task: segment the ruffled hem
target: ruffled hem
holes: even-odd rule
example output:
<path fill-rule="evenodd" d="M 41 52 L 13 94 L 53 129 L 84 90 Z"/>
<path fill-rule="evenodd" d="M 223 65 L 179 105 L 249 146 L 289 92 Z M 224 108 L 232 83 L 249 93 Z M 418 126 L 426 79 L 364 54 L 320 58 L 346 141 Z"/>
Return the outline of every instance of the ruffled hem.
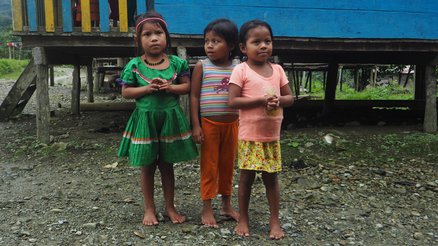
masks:
<path fill-rule="evenodd" d="M 191 132 L 184 114 L 179 106 L 161 110 L 149 110 L 136 108 L 132 114 L 127 124 L 118 152 L 118 156 L 129 156 L 132 166 L 140 166 L 152 164 L 159 156 L 166 162 L 171 163 L 185 161 L 193 159 L 197 156 L 197 149 L 192 139 Z"/>

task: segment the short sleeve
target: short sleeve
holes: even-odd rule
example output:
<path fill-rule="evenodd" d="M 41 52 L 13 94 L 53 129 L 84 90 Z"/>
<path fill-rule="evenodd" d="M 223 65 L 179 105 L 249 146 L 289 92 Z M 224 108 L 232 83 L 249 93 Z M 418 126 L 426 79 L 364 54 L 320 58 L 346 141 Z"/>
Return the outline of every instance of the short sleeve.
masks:
<path fill-rule="evenodd" d="M 136 64 L 134 60 L 131 60 L 124 68 L 121 74 L 120 78 L 122 85 L 134 86 L 137 84 L 136 77 L 134 71 L 136 68 Z"/>
<path fill-rule="evenodd" d="M 285 72 L 283 68 L 281 67 L 283 66 L 277 65 L 278 67 L 280 79 L 280 88 L 287 84 L 289 84 L 289 82 Z"/>
<path fill-rule="evenodd" d="M 235 84 L 240 87 L 243 87 L 244 79 L 244 63 L 242 63 L 237 65 L 236 65 L 232 72 L 230 77 L 230 81 L 229 83 Z"/>
<path fill-rule="evenodd" d="M 176 56 L 171 56 L 171 57 L 170 61 L 175 68 L 175 70 L 177 73 L 177 77 L 181 77 L 186 76 L 190 77 L 190 71 L 188 62 L 184 59 L 182 59 Z"/>

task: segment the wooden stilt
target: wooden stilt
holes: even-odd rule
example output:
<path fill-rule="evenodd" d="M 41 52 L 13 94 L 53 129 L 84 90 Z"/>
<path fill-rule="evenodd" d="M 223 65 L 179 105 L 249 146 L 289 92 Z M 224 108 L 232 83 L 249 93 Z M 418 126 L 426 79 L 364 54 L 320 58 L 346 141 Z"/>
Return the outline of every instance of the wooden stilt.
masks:
<path fill-rule="evenodd" d="M 324 102 L 324 114 L 329 114 L 332 112 L 334 104 L 337 84 L 338 72 L 338 64 L 334 63 L 329 63 L 328 66 L 327 82 L 326 86 Z"/>
<path fill-rule="evenodd" d="M 32 53 L 34 60 L 36 68 L 37 80 L 36 78 L 37 104 L 36 120 L 37 126 L 37 139 L 43 143 L 49 143 L 50 141 L 49 127 L 50 123 L 50 108 L 48 88 L 48 69 L 45 51 L 43 47 L 36 47 L 32 49 Z"/>
<path fill-rule="evenodd" d="M 53 65 L 49 65 L 49 69 L 50 81 L 50 86 L 54 86 L 54 67 Z"/>
<path fill-rule="evenodd" d="M 71 113 L 75 115 L 79 115 L 80 113 L 80 89 L 81 85 L 80 76 L 80 65 L 78 64 L 77 63 L 74 67 L 73 74 L 72 89 L 71 108 Z"/>
<path fill-rule="evenodd" d="M 89 65 L 87 65 L 87 90 L 88 96 L 87 98 L 88 102 L 94 102 L 94 97 L 93 88 L 94 90 L 93 81 L 93 68 L 91 64 Z"/>
<path fill-rule="evenodd" d="M 190 115 L 189 100 L 188 95 L 183 95 L 181 96 L 180 97 L 180 104 L 182 108 L 184 113 L 189 121 L 190 119 Z M 179 57 L 183 59 L 187 59 L 187 52 L 185 47 L 177 47 L 177 53 Z"/>
<path fill-rule="evenodd" d="M 435 65 L 429 64 L 425 68 L 425 91 L 426 97 L 425 110 L 424 117 L 423 128 L 425 132 L 437 132 L 437 112 L 436 89 L 437 84 L 436 80 Z M 436 60 L 438 60 L 438 56 L 437 58 Z"/>

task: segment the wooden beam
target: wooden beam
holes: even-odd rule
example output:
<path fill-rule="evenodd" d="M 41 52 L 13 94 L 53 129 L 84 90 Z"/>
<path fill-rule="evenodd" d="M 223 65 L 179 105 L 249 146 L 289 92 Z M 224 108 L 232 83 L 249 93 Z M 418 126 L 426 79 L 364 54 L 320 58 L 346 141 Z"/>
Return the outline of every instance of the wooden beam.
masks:
<path fill-rule="evenodd" d="M 87 91 L 88 99 L 87 97 L 88 102 L 94 102 L 94 93 L 93 88 L 94 90 L 93 81 L 93 68 L 91 64 L 89 65 L 87 65 Z"/>
<path fill-rule="evenodd" d="M 185 115 L 190 122 L 190 116 L 189 99 L 187 94 L 185 95 L 181 95 L 180 98 L 180 104 Z M 186 60 L 187 58 L 187 51 L 185 47 L 177 47 L 177 53 L 180 58 Z"/>
<path fill-rule="evenodd" d="M 29 31 L 34 32 L 38 31 L 37 10 L 36 0 L 27 0 L 27 13 L 28 19 Z"/>
<path fill-rule="evenodd" d="M 100 31 L 103 32 L 109 32 L 110 28 L 109 17 L 109 5 L 108 0 L 99 0 L 99 5 L 100 27 Z"/>
<path fill-rule="evenodd" d="M 119 14 L 120 28 L 120 32 L 128 32 L 128 13 L 127 4 L 127 0 L 119 0 Z"/>
<path fill-rule="evenodd" d="M 63 32 L 68 33 L 72 32 L 73 25 L 72 22 L 72 11 L 71 0 L 62 0 L 62 9 L 63 27 Z"/>
<path fill-rule="evenodd" d="M 55 30 L 55 22 L 54 13 L 55 13 L 54 9 L 54 5 L 53 0 L 44 0 L 44 11 L 46 28 L 46 32 L 54 32 Z"/>
<path fill-rule="evenodd" d="M 12 18 L 13 26 L 13 31 L 18 32 L 24 31 L 23 30 L 23 11 L 22 2 L 21 0 L 19 1 L 12 1 L 12 14 L 13 20 Z"/>
<path fill-rule="evenodd" d="M 332 112 L 335 100 L 338 74 L 338 64 L 334 63 L 329 63 L 328 67 L 327 82 L 325 89 L 324 106 L 324 107 L 323 111 L 325 115 L 329 114 Z"/>
<path fill-rule="evenodd" d="M 437 132 L 437 116 L 436 85 L 437 87 L 436 77 L 435 66 L 430 64 L 425 67 L 425 87 L 426 95 L 425 110 L 424 115 L 423 128 L 425 132 Z"/>
<path fill-rule="evenodd" d="M 50 142 L 49 125 L 50 127 L 50 108 L 48 88 L 48 70 L 47 61 L 45 56 L 45 52 L 44 48 L 40 47 L 32 48 L 32 53 L 36 69 L 37 78 L 36 82 L 37 88 L 36 87 L 37 95 L 37 110 L 36 114 L 37 132 L 37 137 L 39 141 L 46 144 Z"/>
<path fill-rule="evenodd" d="M 71 113 L 75 115 L 79 116 L 80 112 L 80 90 L 81 86 L 80 73 L 80 65 L 76 64 L 75 63 L 73 73 L 73 77 L 71 105 Z"/>
<path fill-rule="evenodd" d="M 82 0 L 80 1 L 81 11 L 81 16 L 82 32 L 91 32 L 91 25 L 90 6 L 90 0 Z"/>

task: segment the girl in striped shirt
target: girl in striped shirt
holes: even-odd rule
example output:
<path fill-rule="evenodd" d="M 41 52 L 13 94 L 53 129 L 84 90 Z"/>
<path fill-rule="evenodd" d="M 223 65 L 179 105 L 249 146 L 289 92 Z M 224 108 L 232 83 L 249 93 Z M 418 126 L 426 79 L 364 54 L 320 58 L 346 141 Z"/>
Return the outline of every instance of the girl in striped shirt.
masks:
<path fill-rule="evenodd" d="M 222 205 L 219 215 L 230 217 L 237 221 L 240 215 L 231 205 L 232 183 L 237 144 L 238 122 L 238 111 L 228 107 L 228 83 L 232 70 L 236 64 L 233 60 L 238 50 L 238 33 L 237 26 L 228 19 L 218 19 L 208 24 L 204 31 L 204 49 L 208 58 L 197 63 L 192 74 L 190 101 L 191 107 L 192 135 L 196 143 L 201 144 L 201 197 L 203 201 L 202 218 L 202 224 L 208 227 L 217 228 L 218 226 L 212 207 L 212 199 L 221 193 Z"/>

